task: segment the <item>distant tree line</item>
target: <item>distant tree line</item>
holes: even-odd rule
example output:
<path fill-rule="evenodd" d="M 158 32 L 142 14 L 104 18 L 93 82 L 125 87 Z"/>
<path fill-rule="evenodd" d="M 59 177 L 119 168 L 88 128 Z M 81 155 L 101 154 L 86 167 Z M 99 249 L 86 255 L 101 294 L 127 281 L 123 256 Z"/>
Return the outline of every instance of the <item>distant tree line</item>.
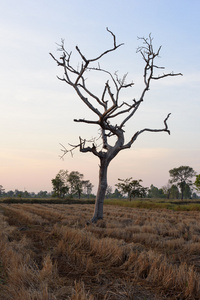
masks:
<path fill-rule="evenodd" d="M 43 191 L 41 189 L 41 191 L 37 193 L 33 192 L 29 192 L 26 190 L 22 191 L 22 190 L 15 189 L 14 191 L 12 190 L 8 190 L 10 191 L 5 192 L 5 190 L 1 184 L 0 186 L 0 197 L 20 198 L 48 198 L 52 197 L 52 193 L 51 192 Z"/>
<path fill-rule="evenodd" d="M 54 197 L 63 198 L 68 197 L 72 198 L 75 197 L 80 199 L 81 197 L 83 198 L 96 197 L 92 193 L 93 186 L 91 182 L 88 180 L 84 180 L 84 175 L 76 171 L 69 172 L 64 170 L 60 170 L 54 179 L 51 180 L 52 185 L 53 187 L 53 191 L 49 192 L 45 191 L 41 191 L 37 193 L 32 192 L 28 192 L 27 190 L 22 191 L 22 190 L 15 189 L 14 191 L 10 190 L 7 193 L 1 184 L 0 187 L 0 197 L 21 198 L 49 198 Z"/>
<path fill-rule="evenodd" d="M 135 198 L 154 198 L 177 199 L 194 199 L 198 198 L 197 192 L 200 192 L 200 173 L 198 176 L 191 166 L 181 166 L 180 167 L 169 170 L 170 179 L 166 185 L 161 188 L 156 187 L 152 183 L 149 188 L 142 186 L 142 179 L 136 180 L 131 177 L 126 179 L 118 179 L 119 183 L 115 184 L 115 188 L 114 193 L 112 187 L 108 185 L 106 192 L 106 198 L 129 198 L 130 201 Z M 48 198 L 52 197 L 65 198 L 65 197 L 87 198 L 96 197 L 92 194 L 93 184 L 88 180 L 84 180 L 84 175 L 76 171 L 69 172 L 66 170 L 60 170 L 56 176 L 51 181 L 53 188 L 53 192 L 41 191 L 37 193 L 19 190 L 17 189 L 6 192 L 2 185 L 0 185 L 0 197 L 34 198 Z M 194 182 L 190 179 L 196 177 Z"/>
<path fill-rule="evenodd" d="M 167 184 L 161 188 L 158 188 L 152 184 L 151 184 L 150 188 L 144 187 L 141 185 L 142 179 L 136 180 L 131 179 L 133 178 L 122 179 L 118 179 L 119 183 L 114 186 L 118 187 L 112 195 L 111 189 L 112 190 L 110 186 L 108 186 L 107 191 L 107 197 L 112 198 L 128 197 L 131 202 L 131 198 L 155 198 L 178 199 L 194 199 L 199 198 L 195 191 L 200 192 L 200 174 L 196 175 L 196 172 L 191 167 L 187 166 L 180 166 L 180 167 L 169 170 L 169 174 L 171 178 L 169 180 Z M 191 180 L 195 175 L 196 179 L 193 184 Z"/>

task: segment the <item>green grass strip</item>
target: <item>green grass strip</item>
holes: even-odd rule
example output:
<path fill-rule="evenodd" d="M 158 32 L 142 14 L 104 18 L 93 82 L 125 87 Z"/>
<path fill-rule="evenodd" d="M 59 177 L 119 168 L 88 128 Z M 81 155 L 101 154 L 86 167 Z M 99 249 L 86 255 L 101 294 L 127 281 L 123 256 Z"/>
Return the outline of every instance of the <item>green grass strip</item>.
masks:
<path fill-rule="evenodd" d="M 168 209 L 176 211 L 200 211 L 200 204 L 192 203 L 185 204 L 181 204 L 181 201 L 179 204 L 171 202 L 163 202 L 163 199 L 160 199 L 160 203 L 158 199 L 155 200 L 157 201 L 149 200 L 131 200 L 133 201 L 114 199 L 106 199 L 105 202 L 105 204 L 110 205 L 114 205 L 118 206 L 135 208 L 154 209 Z M 182 203 L 185 203 L 185 199 L 184 202 Z"/>

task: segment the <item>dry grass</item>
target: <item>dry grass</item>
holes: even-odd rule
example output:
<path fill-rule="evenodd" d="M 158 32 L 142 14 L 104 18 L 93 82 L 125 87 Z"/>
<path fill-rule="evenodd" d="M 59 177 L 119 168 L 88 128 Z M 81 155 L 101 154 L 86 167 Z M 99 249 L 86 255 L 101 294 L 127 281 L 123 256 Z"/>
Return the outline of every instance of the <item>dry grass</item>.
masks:
<path fill-rule="evenodd" d="M 89 205 L 21 204 L 0 204 L 0 299 L 11 300 L 58 300 L 71 299 L 75 300 L 120 299 L 200 299 L 200 212 L 183 212 L 164 210 L 154 210 L 109 206 L 105 205 L 105 218 L 97 224 L 86 226 L 86 222 L 92 214 L 93 206 Z"/>

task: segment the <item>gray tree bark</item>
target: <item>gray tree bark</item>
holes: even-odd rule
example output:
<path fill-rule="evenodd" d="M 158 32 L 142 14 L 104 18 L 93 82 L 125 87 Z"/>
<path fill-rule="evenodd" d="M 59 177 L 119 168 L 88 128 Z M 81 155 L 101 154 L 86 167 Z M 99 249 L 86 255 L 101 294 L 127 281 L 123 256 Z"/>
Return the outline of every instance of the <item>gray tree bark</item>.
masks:
<path fill-rule="evenodd" d="M 100 219 L 103 219 L 103 207 L 106 191 L 108 185 L 107 180 L 108 163 L 106 158 L 102 158 L 100 162 L 99 173 L 99 180 L 98 187 L 95 204 L 94 213 L 92 218 L 92 222 L 96 222 Z"/>

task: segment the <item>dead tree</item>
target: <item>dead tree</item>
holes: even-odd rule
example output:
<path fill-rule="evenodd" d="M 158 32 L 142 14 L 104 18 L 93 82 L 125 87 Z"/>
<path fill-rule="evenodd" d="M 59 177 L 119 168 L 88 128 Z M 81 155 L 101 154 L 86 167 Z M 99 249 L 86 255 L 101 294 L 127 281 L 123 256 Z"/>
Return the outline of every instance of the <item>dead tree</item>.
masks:
<path fill-rule="evenodd" d="M 159 129 L 144 128 L 134 133 L 129 141 L 125 143 L 125 125 L 135 114 L 144 100 L 146 93 L 149 89 L 152 80 L 158 80 L 170 76 L 183 75 L 180 73 L 174 74 L 173 72 L 160 75 L 154 75 L 155 70 L 164 69 L 155 64 L 155 60 L 159 55 L 161 48 L 154 52 L 151 35 L 147 38 L 138 38 L 142 41 L 142 46 L 137 48 L 137 52 L 141 54 L 145 64 L 144 69 L 144 87 L 139 98 L 128 102 L 120 101 L 120 94 L 122 90 L 133 86 L 133 82 L 129 83 L 126 82 L 126 73 L 121 80 L 116 72 L 113 74 L 107 70 L 101 68 L 99 62 L 102 57 L 118 49 L 122 44 L 117 44 L 115 34 L 107 28 L 107 29 L 113 40 L 113 46 L 94 58 L 87 58 L 76 45 L 76 50 L 81 60 L 81 64 L 78 68 L 73 66 L 72 61 L 72 52 L 68 53 L 64 45 L 64 41 L 59 45 L 59 49 L 62 53 L 61 57 L 57 59 L 50 53 L 51 57 L 55 60 L 59 67 L 63 68 L 64 75 L 58 79 L 73 87 L 78 96 L 94 114 L 94 120 L 80 119 L 74 119 L 75 122 L 86 123 L 90 125 L 97 125 L 100 129 L 102 142 L 101 147 L 98 147 L 95 141 L 91 141 L 90 145 L 85 139 L 79 138 L 79 143 L 73 146 L 69 149 L 63 148 L 64 156 L 67 152 L 71 152 L 78 147 L 80 151 L 84 153 L 89 152 L 98 157 L 100 161 L 99 172 L 99 182 L 92 222 L 96 221 L 103 218 L 103 206 L 107 185 L 107 172 L 109 164 L 120 151 L 130 148 L 139 136 L 144 132 L 166 132 L 170 134 L 167 123 L 170 113 L 165 117 L 163 128 Z M 103 72 L 108 78 L 103 86 L 101 95 L 97 95 L 91 91 L 86 80 L 86 71 L 97 72 Z M 113 145 L 109 141 L 115 137 L 115 141 Z M 118 119 L 122 120 L 116 124 L 116 118 Z"/>

